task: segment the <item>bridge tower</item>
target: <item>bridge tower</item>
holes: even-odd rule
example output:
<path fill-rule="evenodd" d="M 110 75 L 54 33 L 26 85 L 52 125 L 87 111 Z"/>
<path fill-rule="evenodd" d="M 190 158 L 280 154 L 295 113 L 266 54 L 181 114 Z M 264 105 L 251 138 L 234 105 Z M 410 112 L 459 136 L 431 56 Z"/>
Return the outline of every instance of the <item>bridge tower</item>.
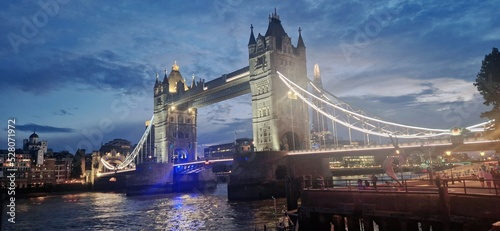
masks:
<path fill-rule="evenodd" d="M 279 78 L 278 71 L 302 87 L 307 88 L 308 80 L 306 66 L 306 48 L 303 41 L 300 28 L 297 46 L 292 45 L 291 39 L 282 27 L 280 19 L 275 10 L 269 17 L 269 22 L 267 30 L 264 36 L 260 34 L 255 38 L 252 25 L 248 46 L 249 56 L 250 85 L 252 97 L 252 117 L 254 145 L 257 151 L 270 151 L 305 149 L 310 147 L 309 115 L 307 106 L 302 103 L 286 86 Z"/>
<path fill-rule="evenodd" d="M 155 155 L 157 162 L 172 163 L 191 161 L 196 159 L 197 137 L 197 109 L 190 107 L 186 104 L 174 104 L 168 102 L 175 102 L 174 98 L 179 98 L 187 91 L 191 89 L 197 88 L 193 77 L 193 82 L 190 88 L 180 73 L 178 64 L 174 63 L 169 76 L 166 69 L 163 81 L 159 81 L 158 74 L 156 80 L 154 88 L 154 129 Z"/>

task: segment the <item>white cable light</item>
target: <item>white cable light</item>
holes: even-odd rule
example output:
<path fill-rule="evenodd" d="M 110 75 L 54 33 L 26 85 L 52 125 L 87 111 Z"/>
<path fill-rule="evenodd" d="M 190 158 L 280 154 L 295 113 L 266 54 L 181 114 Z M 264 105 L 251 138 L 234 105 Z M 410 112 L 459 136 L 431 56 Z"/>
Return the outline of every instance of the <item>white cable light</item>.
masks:
<path fill-rule="evenodd" d="M 349 128 L 354 129 L 369 134 L 386 137 L 393 136 L 398 136 L 398 138 L 428 138 L 451 134 L 450 130 L 446 129 L 438 129 L 410 126 L 376 119 L 344 108 L 318 97 L 297 85 L 279 72 L 277 72 L 278 75 L 288 88 L 296 94 L 305 102 L 314 109 L 329 118 Z M 306 93 L 310 96 L 345 113 L 359 122 L 363 124 L 384 132 L 376 132 L 365 128 L 361 128 L 354 126 L 356 123 L 352 124 L 342 121 L 319 108 L 307 99 L 295 89 L 296 88 Z M 371 124 L 370 121 L 381 123 L 385 125 L 395 126 L 395 128 L 411 129 L 419 131 L 414 134 L 397 134 L 382 127 Z M 467 127 L 467 129 L 477 131 L 476 127 L 482 126 L 490 122 L 490 121 Z M 325 98 L 329 99 L 321 90 L 312 84 L 315 89 Z M 293 88 L 290 84 L 294 86 Z"/>
<path fill-rule="evenodd" d="M 122 169 L 128 166 L 134 160 L 141 149 L 142 149 L 143 145 L 146 140 L 153 125 L 154 119 L 154 115 L 153 115 L 147 128 L 141 138 L 139 142 L 134 149 L 131 154 L 129 154 L 123 162 L 117 166 L 118 169 Z"/>

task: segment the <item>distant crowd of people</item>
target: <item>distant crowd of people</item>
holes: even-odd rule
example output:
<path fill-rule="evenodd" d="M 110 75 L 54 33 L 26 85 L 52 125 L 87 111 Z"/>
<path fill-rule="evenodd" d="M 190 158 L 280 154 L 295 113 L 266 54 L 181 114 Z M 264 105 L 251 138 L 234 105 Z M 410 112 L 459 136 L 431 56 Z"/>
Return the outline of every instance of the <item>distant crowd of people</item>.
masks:
<path fill-rule="evenodd" d="M 378 178 L 373 173 L 372 176 L 370 178 L 371 182 L 372 182 L 370 186 L 370 182 L 367 180 L 364 181 L 364 184 L 362 179 L 358 179 L 357 181 L 357 185 L 359 190 L 366 189 L 370 189 L 371 185 L 375 190 L 377 188 L 377 184 Z"/>
<path fill-rule="evenodd" d="M 478 173 L 477 177 L 480 181 L 481 187 L 485 188 L 485 183 L 491 193 L 492 183 L 494 188 L 500 188 L 500 172 L 497 167 L 497 169 L 492 168 L 488 170 L 484 165 L 479 169 L 478 168 Z"/>
<path fill-rule="evenodd" d="M 496 188 L 500 189 L 500 168 L 493 168 L 487 169 L 486 165 L 482 165 L 481 167 L 474 171 L 471 175 L 476 177 L 479 181 L 482 188 L 487 187 L 490 193 L 492 188 Z M 445 173 L 437 173 L 434 179 L 437 187 L 448 187 L 448 180 L 452 180 L 454 184 L 455 179 L 453 175 L 450 176 Z M 461 182 L 460 175 L 458 175 L 457 181 Z"/>

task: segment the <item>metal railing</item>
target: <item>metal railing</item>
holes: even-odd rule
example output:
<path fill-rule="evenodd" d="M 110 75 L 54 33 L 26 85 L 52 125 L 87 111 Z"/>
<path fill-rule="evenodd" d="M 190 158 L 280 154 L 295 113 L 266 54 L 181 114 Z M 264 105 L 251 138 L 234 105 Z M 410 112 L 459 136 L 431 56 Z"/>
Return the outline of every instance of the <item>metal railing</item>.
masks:
<path fill-rule="evenodd" d="M 304 190 L 323 190 L 328 191 L 335 190 L 365 192 L 393 192 L 416 193 L 438 193 L 438 187 L 443 187 L 447 188 L 449 193 L 458 194 L 491 195 L 500 196 L 500 179 L 488 180 L 483 181 L 475 179 L 449 179 L 443 180 L 415 179 L 411 179 L 399 181 L 391 180 L 380 182 L 373 183 L 370 179 L 364 179 L 355 180 L 351 179 L 343 180 L 305 179 L 301 181 L 301 188 Z M 357 182 L 361 180 L 361 183 Z"/>

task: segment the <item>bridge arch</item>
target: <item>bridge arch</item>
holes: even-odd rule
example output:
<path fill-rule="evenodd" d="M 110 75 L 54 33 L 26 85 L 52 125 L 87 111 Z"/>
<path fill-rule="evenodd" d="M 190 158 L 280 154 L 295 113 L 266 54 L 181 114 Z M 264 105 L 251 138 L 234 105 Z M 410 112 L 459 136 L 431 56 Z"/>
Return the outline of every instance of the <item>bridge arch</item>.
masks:
<path fill-rule="evenodd" d="M 281 145 L 280 150 L 291 151 L 300 149 L 299 137 L 298 137 L 297 133 L 290 131 L 288 131 L 282 136 L 281 141 Z"/>

